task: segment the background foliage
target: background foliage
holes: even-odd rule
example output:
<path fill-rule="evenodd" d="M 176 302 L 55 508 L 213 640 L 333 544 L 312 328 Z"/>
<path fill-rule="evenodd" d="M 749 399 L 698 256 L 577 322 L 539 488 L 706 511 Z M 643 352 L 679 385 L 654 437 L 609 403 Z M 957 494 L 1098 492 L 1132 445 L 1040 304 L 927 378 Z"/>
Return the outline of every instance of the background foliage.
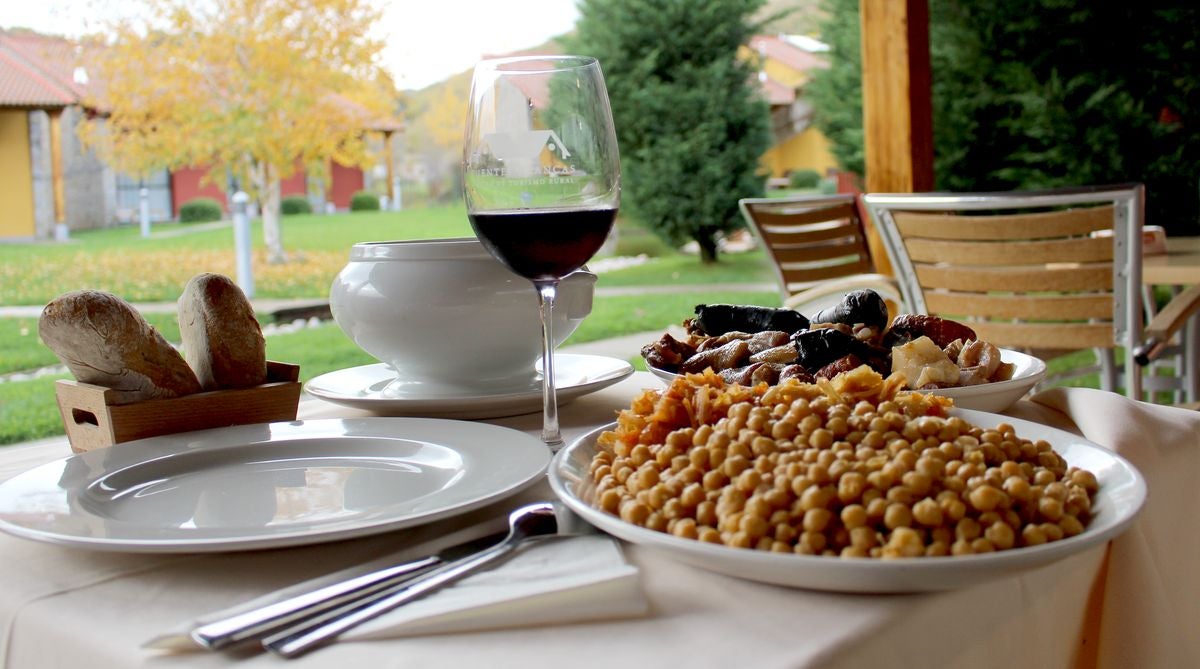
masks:
<path fill-rule="evenodd" d="M 1028 0 L 1000 3 L 983 0 L 930 0 L 930 42 L 933 91 L 936 184 L 943 190 L 999 190 L 1138 181 L 1148 184 L 1147 223 L 1165 226 L 1173 235 L 1200 231 L 1200 131 L 1200 8 L 1191 2 L 1099 3 L 1082 0 Z M 810 88 L 817 124 L 834 142 L 834 153 L 845 168 L 862 174 L 861 59 L 859 53 L 858 0 L 824 0 L 829 19 L 823 26 L 822 39 L 832 46 L 831 69 L 817 72 Z"/>
<path fill-rule="evenodd" d="M 762 194 L 763 182 L 757 173 L 759 157 L 769 145 L 768 110 L 755 87 L 751 68 L 736 58 L 737 50 L 758 28 L 749 18 L 762 6 L 762 0 L 714 0 L 707 2 L 659 2 L 655 0 L 581 0 L 576 33 L 563 39 L 567 50 L 598 57 L 604 70 L 622 155 L 622 210 L 638 219 L 668 243 L 679 244 L 695 239 L 705 262 L 716 260 L 718 235 L 741 226 L 737 199 Z"/>

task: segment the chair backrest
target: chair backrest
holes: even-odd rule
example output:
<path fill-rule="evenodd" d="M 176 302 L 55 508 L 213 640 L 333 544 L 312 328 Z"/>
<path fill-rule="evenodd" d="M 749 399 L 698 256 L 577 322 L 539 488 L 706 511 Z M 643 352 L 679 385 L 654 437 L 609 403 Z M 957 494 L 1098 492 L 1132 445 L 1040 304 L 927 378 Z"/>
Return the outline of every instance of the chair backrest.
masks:
<path fill-rule="evenodd" d="M 771 261 L 784 299 L 832 279 L 875 272 L 854 195 L 819 195 L 784 198 L 746 198 L 739 201 L 739 207 L 749 227 L 762 244 Z"/>
<path fill-rule="evenodd" d="M 964 193 L 866 194 L 864 200 L 892 261 L 906 304 L 914 311 L 967 321 L 982 339 L 1004 347 L 1027 349 L 1108 349 L 1109 356 L 1116 345 L 1132 350 L 1142 335 L 1141 251 L 1145 188 L 1139 184 L 1120 185 L 1023 192 Z M 1124 374 L 1127 394 L 1136 397 L 1141 393 L 1141 375 L 1128 354 Z"/>

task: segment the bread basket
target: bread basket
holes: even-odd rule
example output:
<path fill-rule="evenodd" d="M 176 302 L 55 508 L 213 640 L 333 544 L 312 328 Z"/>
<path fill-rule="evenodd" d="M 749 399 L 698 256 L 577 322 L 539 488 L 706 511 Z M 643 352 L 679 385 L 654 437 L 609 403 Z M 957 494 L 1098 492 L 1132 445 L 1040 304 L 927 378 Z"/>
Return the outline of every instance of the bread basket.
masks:
<path fill-rule="evenodd" d="M 170 399 L 151 400 L 127 404 L 114 403 L 115 390 L 72 380 L 56 381 L 56 397 L 71 449 L 77 453 L 108 447 L 120 443 L 159 435 L 235 425 L 295 420 L 301 388 L 298 365 L 268 361 L 267 382 L 248 388 L 203 392 Z"/>

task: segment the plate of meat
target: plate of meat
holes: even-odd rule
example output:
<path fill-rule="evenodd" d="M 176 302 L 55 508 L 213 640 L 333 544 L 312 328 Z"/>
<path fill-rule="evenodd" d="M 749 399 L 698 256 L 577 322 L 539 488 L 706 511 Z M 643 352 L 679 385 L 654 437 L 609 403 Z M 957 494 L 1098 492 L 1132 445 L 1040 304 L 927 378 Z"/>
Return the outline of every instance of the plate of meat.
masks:
<path fill-rule="evenodd" d="M 961 408 L 995 412 L 1006 410 L 1046 376 L 1046 364 L 1035 356 L 983 342 L 967 324 L 927 315 L 902 314 L 889 321 L 886 303 L 876 292 L 867 289 L 850 292 L 840 303 L 809 318 L 793 310 L 746 305 L 713 304 L 696 306 L 696 316 L 683 322 L 687 334 L 680 338 L 668 333 L 640 350 L 650 372 L 668 383 L 680 374 L 701 372 L 710 367 L 727 381 L 749 386 L 765 382 L 772 385 L 790 377 L 809 382 L 865 365 L 886 376 L 895 373 L 904 374 L 906 387 L 949 397 Z"/>

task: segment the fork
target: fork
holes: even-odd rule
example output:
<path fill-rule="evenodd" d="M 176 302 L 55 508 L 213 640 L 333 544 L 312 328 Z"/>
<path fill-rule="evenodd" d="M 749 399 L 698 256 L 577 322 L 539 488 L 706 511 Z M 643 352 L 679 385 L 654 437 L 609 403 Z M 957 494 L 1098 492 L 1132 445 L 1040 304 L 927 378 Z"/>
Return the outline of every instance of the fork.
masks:
<path fill-rule="evenodd" d="M 527 541 L 556 537 L 572 536 L 591 531 L 588 525 L 557 503 L 543 502 L 520 507 L 509 515 L 509 531 L 504 540 L 475 554 L 435 568 L 410 580 L 387 589 L 369 593 L 354 601 L 296 624 L 265 638 L 262 643 L 263 647 L 285 658 L 297 657 L 322 644 L 331 641 L 362 623 L 379 616 L 403 604 L 434 592 L 512 553 Z"/>

